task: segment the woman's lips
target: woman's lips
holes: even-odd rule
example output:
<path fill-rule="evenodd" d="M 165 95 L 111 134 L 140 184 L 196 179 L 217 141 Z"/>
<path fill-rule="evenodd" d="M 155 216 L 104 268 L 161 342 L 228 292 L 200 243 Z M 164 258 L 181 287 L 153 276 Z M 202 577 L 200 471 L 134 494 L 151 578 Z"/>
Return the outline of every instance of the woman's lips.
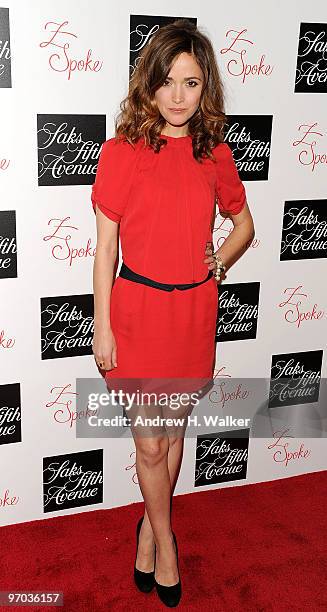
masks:
<path fill-rule="evenodd" d="M 179 113 L 185 112 L 187 110 L 185 109 L 174 109 L 170 108 L 169 110 L 172 112 Z"/>

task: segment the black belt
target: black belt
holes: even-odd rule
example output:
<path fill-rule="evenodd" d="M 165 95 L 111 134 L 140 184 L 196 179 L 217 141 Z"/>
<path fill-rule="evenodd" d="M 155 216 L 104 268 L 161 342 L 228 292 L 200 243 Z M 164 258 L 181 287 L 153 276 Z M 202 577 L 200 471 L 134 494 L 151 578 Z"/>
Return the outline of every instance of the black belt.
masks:
<path fill-rule="evenodd" d="M 213 275 L 213 271 L 209 270 L 207 278 L 199 282 L 187 284 L 171 284 L 161 283 L 141 275 L 134 272 L 123 262 L 120 269 L 119 276 L 129 280 L 147 285 L 156 288 L 167 291 L 171 291 L 175 289 L 183 290 L 191 288 L 200 285 L 210 279 Z"/>

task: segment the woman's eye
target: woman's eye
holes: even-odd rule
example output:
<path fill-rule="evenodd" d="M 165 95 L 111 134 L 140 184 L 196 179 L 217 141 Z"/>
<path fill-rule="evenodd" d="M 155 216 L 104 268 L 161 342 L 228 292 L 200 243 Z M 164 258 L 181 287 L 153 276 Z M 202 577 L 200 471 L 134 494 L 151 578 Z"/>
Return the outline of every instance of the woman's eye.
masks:
<path fill-rule="evenodd" d="M 188 84 L 192 83 L 193 85 L 190 87 L 193 88 L 195 87 L 199 84 L 195 81 L 193 80 L 189 80 L 191 81 L 188 81 Z M 165 85 L 171 83 L 167 80 L 165 80 L 163 84 L 164 87 Z"/>

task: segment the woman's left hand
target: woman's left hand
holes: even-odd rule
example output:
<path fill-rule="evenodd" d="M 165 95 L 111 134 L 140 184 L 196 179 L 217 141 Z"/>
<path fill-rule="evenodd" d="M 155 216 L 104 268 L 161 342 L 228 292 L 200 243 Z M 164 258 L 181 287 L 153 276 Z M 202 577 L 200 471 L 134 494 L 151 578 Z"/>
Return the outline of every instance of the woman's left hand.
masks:
<path fill-rule="evenodd" d="M 214 250 L 213 243 L 211 242 L 207 242 L 206 245 L 205 253 L 207 257 L 204 259 L 204 263 L 208 264 L 208 270 L 212 270 L 215 277 L 216 277 L 217 270 L 218 266 L 216 260 L 213 256 Z M 221 279 L 226 277 L 224 272 L 220 272 L 220 277 L 216 279 L 218 283 Z"/>
<path fill-rule="evenodd" d="M 214 251 L 213 244 L 212 242 L 207 242 L 206 244 L 205 255 L 208 256 L 204 259 L 204 263 L 208 264 L 208 270 L 212 270 L 215 271 L 217 266 L 216 262 L 212 255 Z"/>

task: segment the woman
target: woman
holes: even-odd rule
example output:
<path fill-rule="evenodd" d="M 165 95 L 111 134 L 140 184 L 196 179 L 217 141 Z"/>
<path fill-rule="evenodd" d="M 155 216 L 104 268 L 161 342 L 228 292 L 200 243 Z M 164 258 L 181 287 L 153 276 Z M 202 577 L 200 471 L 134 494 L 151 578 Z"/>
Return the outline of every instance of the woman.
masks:
<path fill-rule="evenodd" d="M 129 93 L 120 106 L 121 112 L 115 124 L 116 135 L 102 145 L 96 178 L 92 191 L 92 203 L 96 213 L 97 245 L 93 276 L 95 327 L 92 352 L 108 384 L 113 384 L 115 378 L 130 380 L 137 377 L 158 389 L 162 380 L 187 379 L 187 388 L 201 388 L 195 381 L 212 381 L 215 355 L 215 336 L 218 301 L 217 283 L 222 274 L 241 253 L 254 234 L 252 218 L 248 208 L 244 186 L 239 178 L 230 148 L 223 141 L 223 129 L 226 119 L 223 109 L 223 90 L 212 45 L 208 39 L 187 20 L 178 20 L 157 31 L 145 48 L 130 82 Z M 176 606 L 182 598 L 176 538 L 171 527 L 171 500 L 181 465 L 185 427 L 169 431 L 166 426 L 139 428 L 132 420 L 132 431 L 136 448 L 136 469 L 145 504 L 145 511 L 137 526 L 137 549 L 133 577 L 140 590 L 147 593 L 155 586 L 160 600 L 169 607 Z M 213 254 L 212 236 L 217 199 L 220 213 L 231 218 L 234 228 L 222 246 Z M 118 227 L 120 234 L 123 262 L 119 276 L 113 281 L 116 272 Z M 158 406 L 136 406 L 135 414 L 165 414 Z M 187 414 L 191 404 L 178 410 L 178 414 Z"/>

